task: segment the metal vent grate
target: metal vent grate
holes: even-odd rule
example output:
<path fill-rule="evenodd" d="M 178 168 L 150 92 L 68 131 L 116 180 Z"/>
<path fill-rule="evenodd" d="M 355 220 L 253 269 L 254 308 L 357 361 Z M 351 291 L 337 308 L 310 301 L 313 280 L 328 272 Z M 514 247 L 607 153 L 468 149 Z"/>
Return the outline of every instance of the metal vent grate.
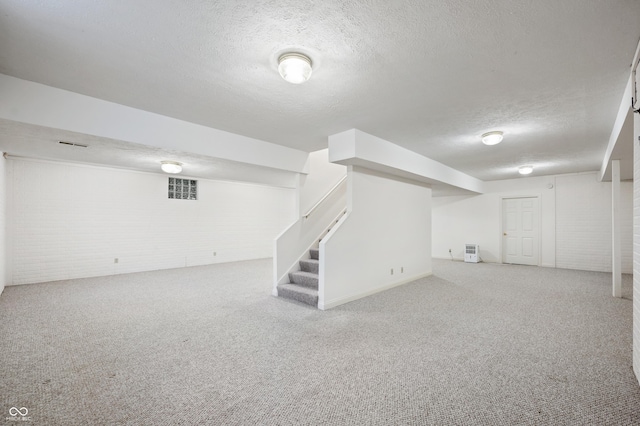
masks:
<path fill-rule="evenodd" d="M 177 178 L 170 177 L 168 180 L 168 198 L 171 199 L 197 200 L 197 180 L 193 180 Z"/>
<path fill-rule="evenodd" d="M 59 144 L 70 146 L 72 146 L 86 148 L 88 147 L 88 145 L 76 143 L 64 141 L 59 141 Z"/>

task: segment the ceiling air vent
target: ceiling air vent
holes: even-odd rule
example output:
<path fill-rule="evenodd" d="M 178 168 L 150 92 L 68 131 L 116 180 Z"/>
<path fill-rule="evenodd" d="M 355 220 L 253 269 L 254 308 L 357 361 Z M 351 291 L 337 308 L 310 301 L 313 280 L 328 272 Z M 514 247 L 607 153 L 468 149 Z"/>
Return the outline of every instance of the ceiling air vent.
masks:
<path fill-rule="evenodd" d="M 87 145 L 76 143 L 64 141 L 59 141 L 59 144 L 70 146 L 81 147 L 85 148 L 89 146 Z"/>

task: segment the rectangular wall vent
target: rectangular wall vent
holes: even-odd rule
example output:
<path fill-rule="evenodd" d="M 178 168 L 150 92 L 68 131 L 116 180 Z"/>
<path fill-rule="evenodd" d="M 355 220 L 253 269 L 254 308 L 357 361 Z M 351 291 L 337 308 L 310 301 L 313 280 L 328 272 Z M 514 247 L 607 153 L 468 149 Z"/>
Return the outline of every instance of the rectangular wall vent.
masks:
<path fill-rule="evenodd" d="M 168 198 L 171 199 L 197 200 L 197 180 L 193 180 L 177 178 L 170 177 L 168 180 Z"/>
<path fill-rule="evenodd" d="M 85 148 L 89 146 L 87 145 L 77 143 L 75 143 L 64 141 L 59 141 L 59 144 L 70 146 L 81 147 Z"/>

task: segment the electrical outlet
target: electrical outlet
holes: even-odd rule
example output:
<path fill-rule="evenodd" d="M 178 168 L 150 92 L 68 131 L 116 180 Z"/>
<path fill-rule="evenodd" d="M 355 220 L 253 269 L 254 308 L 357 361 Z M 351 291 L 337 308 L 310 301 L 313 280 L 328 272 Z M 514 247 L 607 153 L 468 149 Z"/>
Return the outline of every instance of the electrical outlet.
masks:
<path fill-rule="evenodd" d="M 394 271 L 392 267 L 391 269 L 391 272 L 390 272 L 392 276 L 394 273 Z"/>
<path fill-rule="evenodd" d="M 213 254 L 214 257 L 217 256 L 217 252 L 214 251 Z"/>
<path fill-rule="evenodd" d="M 404 267 L 401 267 L 401 273 L 404 273 Z"/>
<path fill-rule="evenodd" d="M 119 259 L 118 258 L 114 258 L 114 262 L 115 264 L 119 263 Z"/>

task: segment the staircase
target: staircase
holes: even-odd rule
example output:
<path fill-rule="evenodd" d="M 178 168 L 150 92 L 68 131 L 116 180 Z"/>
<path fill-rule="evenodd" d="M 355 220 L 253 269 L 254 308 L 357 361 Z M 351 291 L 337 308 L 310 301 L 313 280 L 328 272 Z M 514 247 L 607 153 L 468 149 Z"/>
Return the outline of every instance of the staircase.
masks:
<path fill-rule="evenodd" d="M 289 272 L 289 283 L 277 285 L 278 296 L 294 300 L 317 307 L 318 306 L 319 258 L 319 248 L 313 248 L 309 250 L 310 259 L 304 259 L 299 261 L 301 271 Z"/>

